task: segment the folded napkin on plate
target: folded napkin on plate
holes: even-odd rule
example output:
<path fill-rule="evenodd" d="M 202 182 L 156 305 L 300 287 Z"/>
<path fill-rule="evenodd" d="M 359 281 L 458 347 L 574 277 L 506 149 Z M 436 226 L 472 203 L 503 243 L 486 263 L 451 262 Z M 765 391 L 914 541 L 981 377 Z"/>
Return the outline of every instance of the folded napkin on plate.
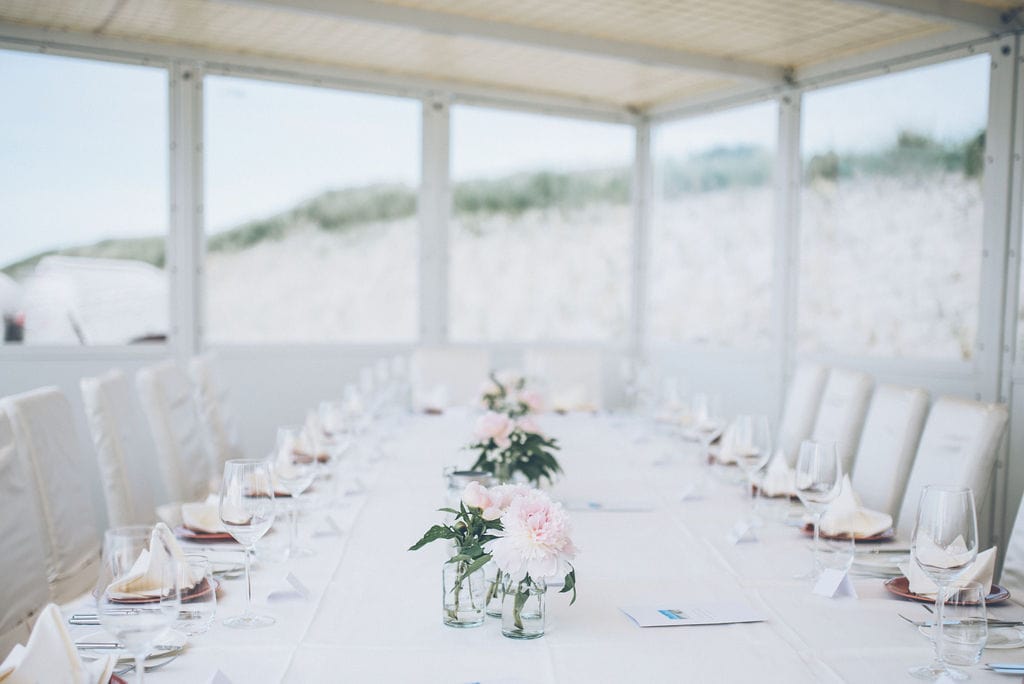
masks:
<path fill-rule="evenodd" d="M 863 507 L 859 498 L 853 490 L 849 476 L 844 474 L 841 492 L 821 518 L 820 527 L 821 532 L 827 535 L 851 534 L 857 537 L 868 537 L 883 533 L 890 529 L 893 521 L 890 515 Z"/>
<path fill-rule="evenodd" d="M 186 528 L 195 532 L 212 534 L 223 533 L 227 531 L 220 518 L 219 507 L 219 498 L 215 495 L 209 495 L 205 501 L 184 503 L 180 507 L 181 522 Z"/>
<path fill-rule="evenodd" d="M 716 460 L 719 464 L 726 465 L 731 465 L 737 463 L 735 448 L 734 432 L 731 425 L 725 429 L 720 438 L 718 451 L 716 455 Z"/>
<path fill-rule="evenodd" d="M 596 406 L 587 397 L 586 389 L 581 384 L 563 388 L 552 394 L 550 404 L 552 411 L 563 413 L 572 412 L 591 412 L 596 411 Z"/>
<path fill-rule="evenodd" d="M 766 497 L 775 497 L 796 496 L 795 483 L 795 471 L 789 468 L 784 456 L 781 452 L 777 452 L 772 458 L 761 481 L 760 490 Z"/>
<path fill-rule="evenodd" d="M 62 615 L 55 604 L 48 604 L 39 615 L 26 645 L 17 644 L 0 666 L 0 681 L 4 684 L 37 684 L 43 682 L 58 682 L 72 684 L 107 684 L 117 659 L 112 656 L 105 656 L 88 663 L 82 661 L 73 642 L 64 625 Z"/>
<path fill-rule="evenodd" d="M 997 552 L 997 547 L 993 547 L 978 554 L 976 560 L 963 575 L 953 582 L 953 587 L 961 587 L 974 580 L 987 590 L 992 586 Z M 901 572 L 908 578 L 910 591 L 916 594 L 926 596 L 936 596 L 938 590 L 936 586 L 913 559 L 909 562 L 903 563 L 898 566 Z"/>
<path fill-rule="evenodd" d="M 107 587 L 108 594 L 115 599 L 134 599 L 160 597 L 164 579 L 160 576 L 160 570 L 163 566 L 168 554 L 177 562 L 180 588 L 183 592 L 190 589 L 203 580 L 202 576 L 194 577 L 186 561 L 183 551 L 170 531 L 163 523 L 158 523 L 154 528 L 150 540 L 149 548 L 143 550 L 126 576 L 114 582 Z"/>
<path fill-rule="evenodd" d="M 424 392 L 420 398 L 421 408 L 428 413 L 441 413 L 448 407 L 449 401 L 449 395 L 448 388 L 443 385 L 436 385 Z"/>

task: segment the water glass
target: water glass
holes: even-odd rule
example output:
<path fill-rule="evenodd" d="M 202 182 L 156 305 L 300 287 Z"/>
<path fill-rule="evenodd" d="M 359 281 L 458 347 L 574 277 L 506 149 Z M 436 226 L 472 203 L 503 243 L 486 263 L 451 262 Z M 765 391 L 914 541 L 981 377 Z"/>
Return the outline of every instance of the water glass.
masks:
<path fill-rule="evenodd" d="M 853 535 L 842 535 L 820 540 L 819 561 L 822 570 L 834 570 L 844 573 L 848 572 L 855 557 L 855 539 Z"/>
<path fill-rule="evenodd" d="M 960 666 L 973 666 L 979 662 L 988 638 L 987 614 L 985 600 L 988 590 L 977 582 L 969 582 L 961 586 L 954 586 L 948 591 L 945 602 L 944 618 L 942 634 L 942 650 L 947 663 Z"/>
<path fill-rule="evenodd" d="M 212 576 L 212 566 L 206 555 L 196 554 L 185 554 L 185 562 L 188 570 L 187 575 L 192 579 L 202 578 L 196 588 L 183 593 L 178 620 L 175 627 L 189 636 L 193 636 L 204 633 L 209 629 L 215 617 L 217 607 L 216 584 Z"/>

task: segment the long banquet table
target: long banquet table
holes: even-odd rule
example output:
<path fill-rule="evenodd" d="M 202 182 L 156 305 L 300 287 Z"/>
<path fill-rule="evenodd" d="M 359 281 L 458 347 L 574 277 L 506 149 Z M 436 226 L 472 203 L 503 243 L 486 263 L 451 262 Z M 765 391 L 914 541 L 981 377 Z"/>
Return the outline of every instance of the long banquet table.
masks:
<path fill-rule="evenodd" d="M 181 658 L 146 676 L 152 682 L 208 682 L 218 669 L 232 682 L 641 682 L 674 681 L 853 682 L 912 681 L 905 669 L 931 659 L 931 644 L 896 614 L 925 619 L 929 616 L 919 605 L 888 596 L 880 579 L 854 578 L 858 598 L 829 599 L 812 594 L 809 583 L 792 577 L 809 566 L 809 540 L 793 527 L 770 522 L 759 530 L 759 541 L 731 544 L 725 536 L 747 506 L 740 487 L 725 477 L 712 477 L 703 497 L 681 501 L 680 492 L 703 473 L 692 447 L 644 423 L 617 416 L 542 416 L 542 428 L 560 441 L 564 476 L 551 493 L 569 500 L 646 502 L 654 509 L 640 512 L 573 511 L 574 539 L 581 552 L 576 562 L 579 598 L 570 608 L 567 596 L 549 591 L 549 632 L 537 641 L 514 641 L 501 636 L 497 618 L 476 629 L 452 629 L 441 624 L 441 565 L 446 558 L 441 543 L 414 553 L 405 549 L 443 515 L 434 511 L 443 503 L 442 467 L 471 462 L 472 455 L 461 448 L 472 435 L 472 416 L 459 410 L 442 415 L 405 418 L 383 444 L 384 457 L 375 465 L 366 494 L 346 498 L 344 507 L 330 513 L 343 529 L 342 535 L 307 538 L 317 555 L 285 563 L 261 562 L 254 570 L 256 608 L 278 618 L 273 627 L 249 632 L 224 628 L 219 618 L 242 611 L 245 580 L 225 581 L 217 621 L 209 632 L 192 639 Z M 761 623 L 640 629 L 619 610 L 621 606 L 721 600 L 741 601 L 768 618 Z M 266 593 L 292 572 L 310 589 L 311 597 L 268 602 Z M 1024 649 L 985 652 L 982 661 L 1024 662 Z M 970 669 L 973 681 L 1007 681 L 979 666 Z M 1013 603 L 993 608 L 994 615 L 1017 616 L 1024 610 Z M 314 513 L 304 522 L 307 532 L 322 530 L 323 513 Z M 77 639 L 91 629 L 79 626 L 71 632 Z"/>

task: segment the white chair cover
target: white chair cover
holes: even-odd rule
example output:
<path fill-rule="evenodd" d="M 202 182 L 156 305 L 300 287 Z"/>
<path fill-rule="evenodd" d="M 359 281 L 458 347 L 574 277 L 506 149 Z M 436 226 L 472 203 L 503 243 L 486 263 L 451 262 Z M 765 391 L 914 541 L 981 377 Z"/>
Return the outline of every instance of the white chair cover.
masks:
<path fill-rule="evenodd" d="M 1006 551 L 1001 576 L 999 582 L 1002 586 L 1009 590 L 1013 601 L 1024 606 L 1024 499 L 1022 499 L 1006 547 Z"/>
<path fill-rule="evenodd" d="M 486 380 L 490 371 L 490 359 L 487 350 L 450 347 L 427 347 L 418 349 L 413 353 L 411 378 L 414 409 L 439 408 L 431 405 L 437 389 L 442 387 L 449 406 L 476 404 L 479 398 L 480 390 Z"/>
<path fill-rule="evenodd" d="M 844 473 L 851 472 L 871 394 L 873 382 L 870 376 L 862 372 L 831 368 L 821 398 L 811 437 L 815 441 L 834 441 L 840 456 Z"/>
<path fill-rule="evenodd" d="M 604 361 L 602 352 L 591 350 L 558 349 L 560 350 L 527 350 L 524 356 L 524 368 L 527 376 L 541 379 L 547 387 L 546 398 L 549 408 L 564 408 L 570 410 L 599 410 L 603 407 Z"/>
<path fill-rule="evenodd" d="M 195 501 L 205 499 L 213 473 L 209 450 L 199 417 L 192 386 L 186 374 L 171 360 L 141 368 L 136 374 L 136 382 L 144 412 L 151 429 L 163 478 L 170 497 L 177 501 Z"/>
<path fill-rule="evenodd" d="M 211 352 L 191 359 L 189 367 L 190 375 L 195 386 L 198 405 L 208 443 L 212 449 L 212 455 L 215 464 L 214 473 L 222 472 L 224 463 L 228 460 L 246 458 L 240 444 L 237 427 L 231 407 L 226 386 L 222 383 L 216 370 L 216 359 Z"/>
<path fill-rule="evenodd" d="M 927 414 L 929 395 L 923 390 L 882 384 L 874 392 L 861 435 L 852 475 L 852 485 L 865 507 L 895 516 L 899 508 Z"/>
<path fill-rule="evenodd" d="M 45 539 L 37 518 L 34 514 L 38 507 L 35 488 L 30 479 L 28 471 L 17 450 L 10 421 L 5 413 L 0 412 L 0 537 L 3 541 L 3 551 L 0 555 L 0 628 L 0 662 L 4 659 L 15 644 L 25 642 L 30 634 L 32 618 L 50 601 L 44 546 Z"/>
<path fill-rule="evenodd" d="M 827 369 L 816 364 L 800 363 L 789 385 L 779 428 L 779 445 L 791 467 L 795 464 L 801 442 L 810 437 L 813 430 L 820 400 L 824 389 L 827 375 Z"/>
<path fill-rule="evenodd" d="M 115 369 L 99 377 L 83 378 L 80 383 L 87 420 L 97 454 L 108 514 L 108 525 L 112 527 L 154 523 L 157 502 L 151 482 L 153 473 L 157 468 L 157 461 L 151 436 L 138 409 L 138 403 L 128 378 L 121 370 Z"/>
<path fill-rule="evenodd" d="M 915 523 L 920 495 L 924 487 L 930 484 L 968 487 L 973 490 L 979 511 L 984 504 L 997 451 L 1007 420 L 1007 411 L 1005 406 L 949 397 L 940 397 L 933 405 L 926 422 L 896 522 L 898 535 L 905 540 L 910 540 Z"/>
<path fill-rule="evenodd" d="M 35 511 L 26 511 L 19 517 L 19 524 L 34 514 L 41 521 L 46 541 L 46 569 L 52 599 L 59 603 L 68 601 L 92 588 L 96 580 L 100 557 L 100 536 L 87 483 L 91 478 L 88 471 L 90 459 L 81 454 L 81 444 L 76 433 L 71 407 L 65 396 L 57 388 L 44 388 L 2 399 L 0 405 L 10 418 L 22 462 L 28 464 L 37 491 Z"/>

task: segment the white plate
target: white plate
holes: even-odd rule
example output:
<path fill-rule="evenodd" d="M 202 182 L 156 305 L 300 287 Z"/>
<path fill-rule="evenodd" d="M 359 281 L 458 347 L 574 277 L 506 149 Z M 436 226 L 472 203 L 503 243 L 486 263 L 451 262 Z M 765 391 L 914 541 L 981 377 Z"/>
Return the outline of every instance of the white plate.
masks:
<path fill-rule="evenodd" d="M 1024 647 L 1024 629 L 1017 627 L 997 627 L 989 629 L 988 638 L 986 645 L 986 649 L 995 649 L 999 650 L 1008 649 L 1014 649 Z"/>
<path fill-rule="evenodd" d="M 187 635 L 174 630 L 169 630 L 158 639 L 159 644 L 170 647 L 162 649 L 154 649 L 146 658 L 147 662 L 164 658 L 182 652 L 187 642 Z M 98 657 L 106 655 L 116 655 L 120 664 L 134 662 L 134 657 L 122 649 L 80 649 L 79 653 L 85 656 L 90 656 Z M 76 642 L 112 642 L 117 641 L 114 637 L 104 630 L 99 630 L 81 636 L 75 639 Z"/>

